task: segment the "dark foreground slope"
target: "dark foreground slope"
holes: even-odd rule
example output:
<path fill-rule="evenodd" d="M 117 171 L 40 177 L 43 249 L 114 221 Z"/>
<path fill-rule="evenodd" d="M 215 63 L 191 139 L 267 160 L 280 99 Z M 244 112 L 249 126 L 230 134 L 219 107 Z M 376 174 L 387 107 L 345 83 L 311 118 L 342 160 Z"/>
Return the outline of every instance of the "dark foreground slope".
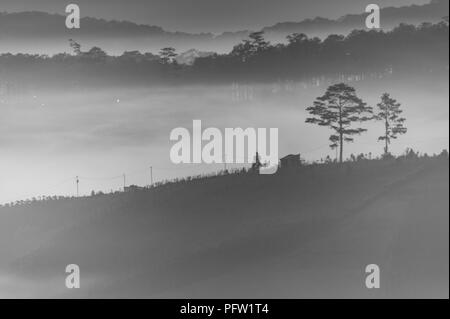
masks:
<path fill-rule="evenodd" d="M 138 192 L 36 203 L 31 205 L 0 209 L 0 297 L 284 297 L 288 298 L 331 297 L 381 298 L 414 297 L 449 297 L 449 170 L 448 159 L 435 158 L 391 161 L 365 161 L 337 167 L 333 165 L 311 166 L 270 176 L 247 175 L 230 175 L 183 183 Z M 81 271 L 81 288 L 76 290 L 65 289 L 65 266 L 72 263 L 79 264 Z M 365 266 L 374 263 L 380 266 L 381 272 L 381 288 L 375 291 L 365 288 Z"/>

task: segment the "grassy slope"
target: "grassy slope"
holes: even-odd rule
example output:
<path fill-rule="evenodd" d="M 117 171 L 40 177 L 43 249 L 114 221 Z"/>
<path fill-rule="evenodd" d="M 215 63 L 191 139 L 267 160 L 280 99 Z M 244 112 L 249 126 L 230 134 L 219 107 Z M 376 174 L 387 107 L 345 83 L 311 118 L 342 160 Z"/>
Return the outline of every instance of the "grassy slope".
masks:
<path fill-rule="evenodd" d="M 348 165 L 345 169 L 332 166 L 311 167 L 270 176 L 225 176 L 179 184 L 141 192 L 48 202 L 0 210 L 0 297 L 262 297 L 448 297 L 449 261 L 448 160 L 422 159 L 399 162 L 372 161 Z M 65 265 L 76 262 L 81 268 L 81 289 L 68 291 L 64 286 Z M 381 267 L 381 290 L 366 290 L 364 267 L 372 262 Z"/>

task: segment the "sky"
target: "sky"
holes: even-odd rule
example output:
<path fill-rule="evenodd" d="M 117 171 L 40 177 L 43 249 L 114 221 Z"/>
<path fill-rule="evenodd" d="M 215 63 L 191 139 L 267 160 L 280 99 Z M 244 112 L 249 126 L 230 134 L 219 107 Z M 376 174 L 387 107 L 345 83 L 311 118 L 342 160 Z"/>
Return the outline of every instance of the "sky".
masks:
<path fill-rule="evenodd" d="M 55 13 L 64 13 L 65 6 L 70 3 L 79 4 L 82 15 L 108 19 L 127 20 L 144 24 L 158 25 L 169 31 L 204 32 L 212 32 L 216 33 L 248 29 L 254 30 L 280 22 L 291 21 L 297 21 L 318 16 L 330 18 L 336 18 L 349 13 L 364 13 L 365 6 L 370 3 L 376 3 L 382 7 L 389 6 L 398 6 L 427 3 L 431 0 L 75 0 L 74 0 L 0 0 L 0 11 L 29 11 L 34 10 Z"/>

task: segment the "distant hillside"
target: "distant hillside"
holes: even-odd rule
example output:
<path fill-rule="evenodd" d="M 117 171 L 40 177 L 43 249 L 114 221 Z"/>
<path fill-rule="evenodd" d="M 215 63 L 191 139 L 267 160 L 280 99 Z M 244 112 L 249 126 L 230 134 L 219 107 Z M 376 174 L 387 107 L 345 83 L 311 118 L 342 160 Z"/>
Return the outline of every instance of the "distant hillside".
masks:
<path fill-rule="evenodd" d="M 267 176 L 248 174 L 234 174 L 177 183 L 146 190 L 74 199 L 47 200 L 8 208 L 0 208 L 0 297 L 163 297 L 306 298 L 310 297 L 393 298 L 422 297 L 448 298 L 449 234 L 449 157 L 438 158 L 415 158 L 385 161 L 377 160 L 347 163 L 342 167 L 334 164 L 312 165 Z M 81 290 L 68 290 L 64 288 L 65 266 L 71 263 L 79 264 L 81 271 Z M 375 291 L 366 289 L 364 267 L 372 263 L 379 265 L 382 275 L 381 288 Z"/>
<path fill-rule="evenodd" d="M 111 56 L 97 46 L 88 51 L 83 44 L 80 51 L 69 54 L 57 54 L 50 57 L 46 55 L 0 54 L 0 86 L 6 94 L 14 93 L 14 88 L 41 87 L 96 87 L 171 84 L 228 84 L 238 81 L 257 83 L 270 83 L 276 81 L 312 81 L 316 78 L 326 78 L 335 83 L 343 78 L 361 80 L 388 76 L 403 77 L 417 76 L 422 77 L 428 75 L 448 81 L 449 27 L 447 21 L 434 24 L 424 24 L 418 27 L 403 24 L 391 31 L 362 30 L 353 32 L 347 36 L 332 35 L 323 40 L 316 38 L 309 38 L 301 34 L 291 37 L 288 44 L 267 45 L 254 39 L 248 42 L 237 44 L 231 53 L 219 55 L 192 49 L 183 53 L 176 58 L 177 63 L 163 60 L 152 54 L 135 51 L 129 51 L 119 56 Z"/>
<path fill-rule="evenodd" d="M 195 48 L 201 51 L 229 52 L 235 44 L 246 38 L 252 31 L 246 30 L 234 32 L 227 32 L 217 35 L 208 32 L 196 34 L 181 32 L 169 32 L 158 26 L 143 25 L 125 21 L 110 21 L 89 17 L 83 17 L 81 23 L 82 27 L 78 30 L 69 30 L 64 27 L 65 16 L 61 15 L 42 12 L 22 12 L 18 13 L 0 13 L 0 52 L 9 52 L 56 53 L 67 49 L 66 41 L 70 38 L 74 38 L 85 46 L 100 46 L 110 53 L 117 54 L 131 50 L 139 50 L 143 52 L 156 52 L 162 47 L 173 46 L 180 52 Z M 298 22 L 283 22 L 262 29 L 267 33 L 269 40 L 277 42 L 285 40 L 286 35 L 294 33 L 305 33 L 310 36 L 317 36 L 324 37 L 332 33 L 345 34 L 354 29 L 365 29 L 365 13 L 357 15 L 346 15 L 337 20 L 332 20 L 319 17 Z M 382 9 L 382 26 L 386 31 L 401 23 L 418 24 L 424 22 L 438 22 L 443 16 L 448 15 L 449 3 L 445 0 L 433 0 L 428 4 L 420 6 L 416 5 L 396 8 L 392 7 Z"/>
<path fill-rule="evenodd" d="M 364 29 L 366 13 L 358 14 L 346 15 L 336 20 L 327 19 L 319 17 L 313 19 L 309 19 L 299 22 L 283 22 L 263 29 L 268 35 L 275 36 L 283 36 L 294 33 L 304 33 L 310 36 L 323 36 L 331 33 L 342 34 L 346 34 L 355 29 Z M 415 5 L 399 7 L 386 7 L 381 9 L 381 27 L 385 30 L 389 30 L 397 26 L 401 23 L 407 23 L 416 25 L 425 22 L 429 22 L 434 23 L 440 21 L 446 16 L 448 16 L 449 6 L 449 1 L 445 0 L 431 0 L 429 4 L 421 5 Z"/>

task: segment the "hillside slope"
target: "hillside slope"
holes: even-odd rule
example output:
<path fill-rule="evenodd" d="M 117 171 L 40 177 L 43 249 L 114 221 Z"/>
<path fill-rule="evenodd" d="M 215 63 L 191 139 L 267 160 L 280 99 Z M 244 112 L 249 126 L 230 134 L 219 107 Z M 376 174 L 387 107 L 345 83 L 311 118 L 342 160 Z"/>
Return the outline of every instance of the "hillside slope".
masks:
<path fill-rule="evenodd" d="M 111 54 L 119 55 L 126 51 L 157 52 L 164 47 L 171 46 L 181 52 L 194 48 L 203 51 L 212 51 L 220 53 L 227 53 L 231 51 L 234 45 L 247 38 L 252 30 L 227 31 L 216 35 L 206 29 L 204 33 L 173 32 L 165 30 L 161 26 L 139 24 L 128 21 L 105 20 L 93 17 L 82 17 L 80 29 L 65 29 L 65 15 L 34 11 L 0 13 L 0 52 L 54 54 L 69 51 L 68 39 L 72 38 L 83 45 L 84 50 L 94 46 L 99 46 Z M 364 11 L 364 6 L 360 6 L 361 14 L 353 14 L 345 15 L 337 20 L 319 17 L 298 21 L 286 21 L 262 28 L 269 40 L 276 43 L 285 41 L 286 36 L 293 33 L 304 33 L 311 37 L 317 36 L 325 39 L 330 34 L 346 34 L 355 29 L 365 29 L 365 19 L 367 15 Z M 431 0 L 428 4 L 394 7 L 385 7 L 381 9 L 382 24 L 381 29 L 388 31 L 402 23 L 417 24 L 425 22 L 435 23 L 441 21 L 444 16 L 448 16 L 449 4 L 447 0 Z"/>
<path fill-rule="evenodd" d="M 275 297 L 298 298 L 324 297 L 377 298 L 433 297 L 448 298 L 449 260 L 449 170 L 448 159 L 418 159 L 399 161 L 367 161 L 349 164 L 344 168 L 331 165 L 317 165 L 269 176 L 247 175 L 230 175 L 170 185 L 138 192 L 43 202 L 11 208 L 0 208 L 0 297 L 209 297 Z M 77 263 L 81 270 L 81 289 L 68 291 L 65 287 L 65 265 Z M 365 289 L 365 265 L 373 263 L 381 268 L 381 288 L 376 290 Z"/>

